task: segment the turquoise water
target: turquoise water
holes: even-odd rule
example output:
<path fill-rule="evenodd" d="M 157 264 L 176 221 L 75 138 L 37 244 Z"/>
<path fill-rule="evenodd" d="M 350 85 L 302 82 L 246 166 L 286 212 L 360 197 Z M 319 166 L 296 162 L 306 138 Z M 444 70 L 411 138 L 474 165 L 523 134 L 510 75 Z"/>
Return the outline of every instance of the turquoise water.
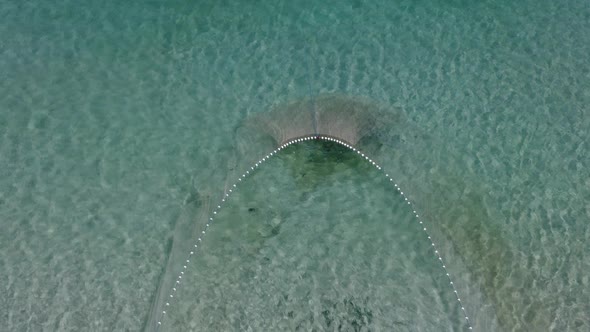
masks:
<path fill-rule="evenodd" d="M 175 256 L 203 224 L 203 218 L 239 173 L 268 151 L 240 140 L 239 128 L 253 116 L 290 102 L 327 94 L 367 99 L 396 115 L 400 122 L 384 133 L 375 157 L 400 184 L 429 225 L 476 331 L 590 330 L 590 231 L 590 186 L 588 146 L 590 87 L 590 5 L 584 1 L 391 2 L 385 1 L 261 2 L 213 1 L 196 5 L 182 2 L 13 2 L 0 3 L 0 224 L 0 325 L 11 331 L 149 330 L 159 287 L 178 272 Z M 172 308 L 165 327 L 200 330 L 333 329 L 335 324 L 377 330 L 459 330 L 467 328 L 427 242 L 407 222 L 407 215 L 372 171 L 347 157 L 314 158 L 300 151 L 286 152 L 252 177 L 208 235 L 205 249 L 187 274 L 192 278 Z"/>

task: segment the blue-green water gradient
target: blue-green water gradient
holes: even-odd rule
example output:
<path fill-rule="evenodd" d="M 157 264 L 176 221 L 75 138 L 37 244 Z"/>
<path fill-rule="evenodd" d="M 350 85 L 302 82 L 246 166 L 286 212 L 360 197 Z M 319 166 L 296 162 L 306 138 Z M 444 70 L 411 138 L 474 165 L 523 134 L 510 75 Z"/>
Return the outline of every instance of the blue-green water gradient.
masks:
<path fill-rule="evenodd" d="M 586 1 L 357 1 L 126 1 L 5 1 L 0 3 L 0 286 L 0 325 L 10 331 L 139 330 L 146 327 L 155 293 L 163 276 L 177 223 L 187 221 L 187 206 L 196 196 L 218 200 L 227 181 L 246 165 L 235 161 L 236 129 L 253 114 L 314 95 L 333 94 L 362 98 L 401 114 L 408 125 L 384 133 L 387 144 L 380 148 L 381 164 L 394 176 L 429 224 L 477 331 L 590 330 L 590 230 L 589 117 L 590 89 L 590 4 Z M 353 184 L 371 175 L 343 176 Z M 461 318 L 451 310 L 440 322 Z M 461 328 L 461 322 L 440 329 Z M 258 205 L 264 205 L 264 197 L 256 196 Z M 244 317 L 256 327 L 255 318 Z"/>

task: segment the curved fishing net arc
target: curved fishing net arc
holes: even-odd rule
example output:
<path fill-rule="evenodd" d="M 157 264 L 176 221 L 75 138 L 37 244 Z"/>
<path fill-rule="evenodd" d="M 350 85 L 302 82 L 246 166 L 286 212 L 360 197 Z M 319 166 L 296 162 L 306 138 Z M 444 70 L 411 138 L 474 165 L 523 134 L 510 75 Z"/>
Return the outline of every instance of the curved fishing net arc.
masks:
<path fill-rule="evenodd" d="M 350 144 L 345 141 L 334 137 L 321 135 L 312 135 L 298 138 L 287 142 L 277 148 L 252 165 L 247 171 L 240 176 L 235 184 L 231 185 L 219 204 L 214 208 L 212 213 L 204 227 L 200 232 L 183 266 L 181 271 L 174 282 L 174 286 L 164 301 L 163 310 L 159 314 L 154 327 L 157 331 L 169 314 L 169 310 L 173 310 L 176 301 L 175 297 L 179 296 L 182 284 L 187 282 L 185 272 L 191 263 L 191 261 L 198 253 L 202 243 L 210 227 L 215 223 L 216 217 L 224 206 L 240 187 L 242 183 L 265 163 L 282 151 L 293 145 L 304 143 L 310 141 L 326 141 L 333 142 L 349 149 L 372 166 L 376 168 L 399 194 L 413 215 L 415 222 L 423 232 L 425 237 L 428 241 L 447 278 L 450 286 L 465 318 L 465 323 L 468 329 L 472 329 L 468 316 L 444 262 L 433 241 L 424 222 L 409 200 L 395 181 L 382 168 L 379 164 L 363 152 L 355 148 Z"/>

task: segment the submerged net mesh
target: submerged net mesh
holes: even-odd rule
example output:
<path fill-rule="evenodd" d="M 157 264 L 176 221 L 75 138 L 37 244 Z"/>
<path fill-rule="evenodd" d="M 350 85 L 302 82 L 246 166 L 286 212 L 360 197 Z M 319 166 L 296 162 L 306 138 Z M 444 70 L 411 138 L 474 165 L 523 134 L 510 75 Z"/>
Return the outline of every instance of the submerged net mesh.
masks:
<path fill-rule="evenodd" d="M 161 314 L 166 302 L 169 301 L 170 288 L 174 287 L 176 274 L 180 271 L 186 259 L 186 255 L 194 241 L 194 234 L 196 234 L 200 225 L 206 220 L 210 211 L 211 195 L 209 192 L 197 192 L 186 199 L 183 205 L 183 209 L 175 224 L 173 232 L 168 236 L 166 265 L 161 272 L 157 290 L 153 296 L 149 315 L 144 326 L 144 330 L 149 331 L 156 329 L 158 325 L 157 323 L 161 318 Z"/>
<path fill-rule="evenodd" d="M 269 111 L 257 113 L 246 119 L 236 132 L 236 148 L 238 155 L 240 167 L 245 168 L 257 160 L 256 158 L 291 140 L 299 137 L 312 136 L 316 134 L 338 138 L 360 148 L 377 157 L 381 146 L 393 144 L 391 132 L 395 132 L 399 135 L 408 131 L 407 121 L 403 119 L 402 112 L 397 109 L 385 108 L 377 104 L 358 98 L 340 95 L 332 94 L 318 96 L 312 100 L 304 99 L 277 105 Z M 310 113 L 310 102 L 314 103 L 313 111 Z M 315 118 L 317 129 L 313 124 Z"/>

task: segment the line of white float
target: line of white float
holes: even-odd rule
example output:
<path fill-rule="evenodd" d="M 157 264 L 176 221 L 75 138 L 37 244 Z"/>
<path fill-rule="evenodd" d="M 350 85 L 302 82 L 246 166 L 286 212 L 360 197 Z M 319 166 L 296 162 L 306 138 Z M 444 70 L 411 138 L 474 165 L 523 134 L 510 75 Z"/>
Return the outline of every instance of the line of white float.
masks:
<path fill-rule="evenodd" d="M 296 138 L 285 143 L 258 161 L 239 177 L 237 182 L 233 184 L 213 211 L 206 224 L 204 229 L 200 232 L 180 272 L 175 281 L 167 300 L 161 313 L 161 317 L 157 322 L 157 327 L 161 326 L 164 318 L 167 314 L 167 311 L 179 288 L 188 265 L 198 249 L 209 228 L 214 221 L 216 216 L 224 204 L 235 191 L 240 183 L 264 162 L 268 160 L 279 152 L 291 145 L 312 140 L 325 140 L 337 143 L 351 150 L 367 161 L 379 170 L 383 171 L 381 166 L 362 152 L 346 142 L 334 137 L 322 135 L 311 135 L 304 137 Z M 469 329 L 473 329 L 466 311 L 461 299 L 448 271 L 443 259 L 418 213 L 412 207 L 412 211 L 421 228 L 430 242 L 436 256 L 448 278 L 451 287 L 459 304 Z M 411 208 L 412 203 L 393 179 L 390 175 L 384 172 L 384 175 L 404 199 Z"/>

